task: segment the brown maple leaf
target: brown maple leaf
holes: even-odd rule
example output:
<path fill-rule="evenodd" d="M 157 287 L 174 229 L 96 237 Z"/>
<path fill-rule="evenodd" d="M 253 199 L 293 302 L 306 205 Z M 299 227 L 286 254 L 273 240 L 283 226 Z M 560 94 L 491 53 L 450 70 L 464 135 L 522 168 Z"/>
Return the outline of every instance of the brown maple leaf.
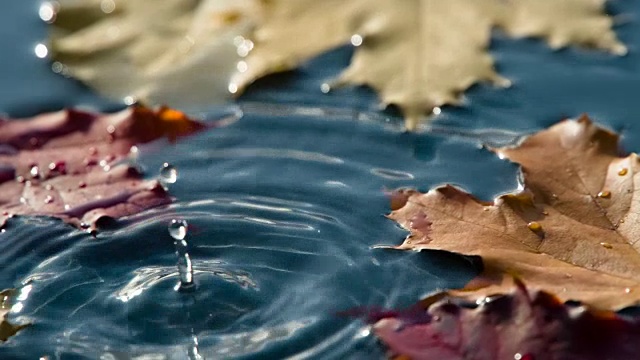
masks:
<path fill-rule="evenodd" d="M 496 296 L 476 302 L 463 298 L 450 296 L 432 301 L 423 301 L 409 310 L 390 313 L 374 325 L 375 333 L 394 354 L 400 355 L 397 359 L 428 360 L 559 360 L 617 360 L 636 359 L 640 350 L 640 324 L 637 319 L 629 319 L 608 311 L 597 311 L 583 306 L 565 305 L 554 296 L 544 291 L 529 291 L 521 283 L 509 294 Z"/>
<path fill-rule="evenodd" d="M 3 120 L 0 124 L 0 226 L 13 215 L 41 215 L 57 217 L 81 227 L 94 230 L 98 220 L 104 217 L 116 218 L 136 213 L 145 209 L 170 202 L 171 198 L 158 182 L 144 180 L 135 166 L 117 163 L 129 155 L 132 146 L 165 137 L 172 141 L 179 137 L 204 129 L 205 125 L 187 118 L 183 113 L 167 108 L 161 108 L 156 111 L 140 106 L 135 106 L 114 114 L 99 114 L 74 110 L 66 110 L 37 116 L 31 119 Z"/>
<path fill-rule="evenodd" d="M 639 225 L 640 205 L 635 183 L 640 179 L 636 172 L 640 167 L 637 154 L 618 157 L 618 135 L 596 126 L 585 116 L 577 121 L 568 120 L 532 135 L 516 147 L 491 149 L 499 156 L 520 164 L 524 182 L 522 191 L 497 197 L 493 202 L 484 202 L 453 186 L 442 186 L 424 194 L 407 189 L 394 197 L 397 209 L 388 216 L 412 232 L 398 249 L 435 249 L 482 257 L 484 268 L 481 275 L 464 289 L 482 296 L 511 290 L 513 276 L 522 279 L 529 287 L 540 288 L 553 293 L 563 300 L 577 300 L 608 309 L 620 309 L 637 303 L 640 299 L 640 229 Z"/>

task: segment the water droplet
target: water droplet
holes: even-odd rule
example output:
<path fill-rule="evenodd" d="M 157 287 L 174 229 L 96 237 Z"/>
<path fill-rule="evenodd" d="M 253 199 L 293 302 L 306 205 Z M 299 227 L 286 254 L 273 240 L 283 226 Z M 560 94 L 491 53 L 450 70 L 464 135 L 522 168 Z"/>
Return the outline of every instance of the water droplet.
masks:
<path fill-rule="evenodd" d="M 169 233 L 173 239 L 178 240 L 184 240 L 187 234 L 188 228 L 188 224 L 186 220 L 180 219 L 173 219 L 170 223 L 168 229 Z"/>
<path fill-rule="evenodd" d="M 53 202 L 54 200 L 52 196 L 48 195 L 47 195 L 44 200 L 44 201 L 45 204 L 49 204 Z"/>
<path fill-rule="evenodd" d="M 195 284 L 193 280 L 193 268 L 189 253 L 188 252 L 188 244 L 185 238 L 187 234 L 188 226 L 187 222 L 183 219 L 172 219 L 168 227 L 169 234 L 174 240 L 175 251 L 178 259 L 177 264 L 180 280 L 180 281 L 175 288 L 178 291 L 189 291 L 195 289 Z"/>
<path fill-rule="evenodd" d="M 20 183 L 24 183 L 25 182 L 25 178 L 22 176 L 17 176 L 16 179 L 16 181 Z"/>
<path fill-rule="evenodd" d="M 434 107 L 432 111 L 433 114 L 436 115 L 440 115 L 442 110 L 441 109 L 440 107 Z"/>
<path fill-rule="evenodd" d="M 529 222 L 527 225 L 527 226 L 531 231 L 535 232 L 539 232 L 542 230 L 542 226 L 537 222 Z"/>
<path fill-rule="evenodd" d="M 46 45 L 41 43 L 38 43 L 34 48 L 34 52 L 37 57 L 40 58 L 46 58 L 48 54 L 48 49 Z"/>
<path fill-rule="evenodd" d="M 49 191 L 53 190 L 53 186 L 51 184 L 47 184 L 46 186 L 45 184 L 45 189 Z"/>
<path fill-rule="evenodd" d="M 54 3 L 50 2 L 45 2 L 40 5 L 39 12 L 38 11 L 39 16 L 44 22 L 49 23 L 49 24 L 54 22 L 57 14 L 56 7 L 55 9 Z"/>
<path fill-rule="evenodd" d="M 625 294 L 626 292 L 628 294 L 632 292 L 632 289 L 630 288 L 625 288 L 624 292 L 625 290 Z"/>
<path fill-rule="evenodd" d="M 549 212 L 545 210 L 544 211 L 543 209 L 542 214 L 546 216 L 547 215 L 549 215 Z"/>
<path fill-rule="evenodd" d="M 136 101 L 134 97 L 132 96 L 125 96 L 123 99 L 124 104 L 128 106 L 133 105 Z"/>
<path fill-rule="evenodd" d="M 239 61 L 237 64 L 236 69 L 237 67 L 238 72 L 243 73 L 247 71 L 248 69 L 248 65 L 246 61 Z"/>
<path fill-rule="evenodd" d="M 164 163 L 160 170 L 160 181 L 164 184 L 172 184 L 176 182 L 177 181 L 178 173 L 177 169 L 172 165 L 168 163 Z"/>
<path fill-rule="evenodd" d="M 606 190 L 598 193 L 597 196 L 600 198 L 610 198 L 611 196 L 611 192 Z"/>
<path fill-rule="evenodd" d="M 612 244 L 611 244 L 607 242 L 600 242 L 600 245 L 603 247 L 607 249 L 611 249 L 613 248 Z"/>
<path fill-rule="evenodd" d="M 108 124 L 106 131 L 107 129 L 108 134 L 114 134 L 116 129 L 114 125 L 110 124 L 109 126 Z"/>
<path fill-rule="evenodd" d="M 39 167 L 36 165 L 32 165 L 29 172 L 32 178 L 36 179 L 40 177 Z"/>
<path fill-rule="evenodd" d="M 357 47 L 361 46 L 363 42 L 363 38 L 362 36 L 358 34 L 353 34 L 350 40 L 350 41 L 353 46 Z"/>
<path fill-rule="evenodd" d="M 115 10 L 116 6 L 115 2 L 112 0 L 103 0 L 100 5 L 101 10 L 105 13 L 108 14 L 112 13 Z"/>
<path fill-rule="evenodd" d="M 52 63 L 51 68 L 53 72 L 58 74 L 62 73 L 65 69 L 65 66 L 60 62 L 56 61 Z"/>
<path fill-rule="evenodd" d="M 238 88 L 237 84 L 233 83 L 229 83 L 228 88 L 229 93 L 233 94 L 237 93 L 238 89 Z"/>
<path fill-rule="evenodd" d="M 329 93 L 331 91 L 331 87 L 330 84 L 326 83 L 322 83 L 320 87 L 321 92 L 325 94 Z"/>
<path fill-rule="evenodd" d="M 627 168 L 623 168 L 619 170 L 618 175 L 620 176 L 624 176 L 628 173 L 628 169 Z"/>

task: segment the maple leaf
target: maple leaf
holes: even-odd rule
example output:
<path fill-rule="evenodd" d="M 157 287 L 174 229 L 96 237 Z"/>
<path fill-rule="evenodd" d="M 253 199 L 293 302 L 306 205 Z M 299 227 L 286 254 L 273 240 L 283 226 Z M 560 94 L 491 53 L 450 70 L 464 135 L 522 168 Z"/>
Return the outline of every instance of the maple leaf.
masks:
<path fill-rule="evenodd" d="M 637 172 L 640 167 L 637 155 L 633 153 L 626 157 L 618 157 L 618 136 L 595 125 L 584 115 L 579 121 L 567 120 L 528 137 L 518 146 L 491 149 L 499 156 L 520 164 L 524 183 L 522 191 L 497 197 L 493 202 L 484 202 L 453 186 L 442 186 L 424 194 L 411 190 L 403 190 L 394 197 L 395 210 L 388 216 L 412 232 L 397 249 L 435 249 L 482 257 L 484 268 L 481 276 L 467 285 L 466 289 L 480 295 L 506 292 L 512 287 L 512 276 L 522 279 L 529 287 L 540 288 L 556 294 L 560 299 L 582 301 L 601 308 L 618 309 L 638 303 L 640 299 L 640 218 L 640 205 L 636 184 L 640 179 Z"/>
<path fill-rule="evenodd" d="M 529 292 L 520 282 L 515 289 L 508 294 L 490 297 L 480 302 L 470 301 L 466 298 L 448 296 L 444 298 L 426 299 L 408 311 L 395 312 L 378 321 L 374 327 L 375 333 L 400 359 L 425 360 L 542 360 L 623 360 L 635 358 L 640 351 L 640 324 L 637 319 L 628 319 L 611 312 L 594 310 L 583 306 L 565 305 L 554 296 L 544 291 Z M 414 316 L 420 309 L 420 317 Z"/>
<path fill-rule="evenodd" d="M 44 12 L 46 20 L 52 23 L 50 44 L 54 60 L 53 71 L 76 77 L 107 96 L 119 99 L 129 97 L 153 104 L 169 104 L 177 106 L 209 105 L 229 98 L 228 82 L 238 60 L 234 39 L 245 31 L 249 23 L 247 11 L 250 0 L 164 0 L 159 2 L 152 0 L 119 0 L 89 1 L 60 0 L 52 3 L 44 3 L 51 9 Z"/>
<path fill-rule="evenodd" d="M 9 338 L 28 325 L 14 325 L 10 323 L 7 319 L 7 315 L 11 308 L 10 304 L 10 300 L 14 293 L 15 293 L 15 289 L 7 289 L 0 291 L 0 342 L 4 342 Z"/>
<path fill-rule="evenodd" d="M 261 14 L 252 38 L 254 46 L 246 59 L 246 71 L 234 75 L 231 87 L 242 89 L 258 78 L 270 73 L 294 68 L 304 61 L 323 52 L 350 42 L 357 46 L 349 67 L 340 76 L 336 84 L 366 84 L 378 91 L 382 102 L 399 106 L 405 116 L 407 129 L 414 129 L 423 115 L 444 104 L 460 104 L 461 93 L 476 82 L 488 81 L 501 85 L 510 83 L 496 74 L 492 58 L 487 52 L 493 26 L 500 28 L 510 36 L 519 37 L 532 36 L 544 38 L 553 49 L 573 44 L 605 49 L 617 54 L 624 54 L 627 50 L 617 39 L 612 29 L 612 19 L 602 12 L 605 0 L 420 0 L 414 1 L 372 0 L 270 0 L 261 2 Z"/>
<path fill-rule="evenodd" d="M 135 106 L 113 114 L 99 114 L 74 110 L 67 110 L 40 115 L 30 119 L 9 120 L 3 119 L 0 124 L 0 225 L 4 225 L 7 219 L 15 215 L 43 215 L 57 217 L 81 227 L 95 230 L 98 220 L 104 217 L 116 218 L 140 212 L 145 209 L 170 202 L 171 198 L 157 181 L 145 181 L 135 166 L 126 164 L 119 164 L 130 152 L 132 146 L 165 137 L 171 140 L 205 129 L 205 125 L 187 118 L 183 113 L 167 108 L 161 108 L 157 111 L 141 106 Z"/>

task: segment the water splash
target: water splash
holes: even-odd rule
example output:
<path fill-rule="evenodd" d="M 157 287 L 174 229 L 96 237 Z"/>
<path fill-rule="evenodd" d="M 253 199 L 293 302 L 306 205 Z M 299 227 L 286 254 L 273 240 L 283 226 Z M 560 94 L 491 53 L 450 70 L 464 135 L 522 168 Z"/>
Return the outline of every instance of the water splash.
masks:
<path fill-rule="evenodd" d="M 174 240 L 175 251 L 178 259 L 177 264 L 180 280 L 174 289 L 177 291 L 190 291 L 195 290 L 194 273 L 192 264 L 188 250 L 188 244 L 185 239 L 188 231 L 188 225 L 185 219 L 172 219 L 168 227 L 169 234 Z"/>

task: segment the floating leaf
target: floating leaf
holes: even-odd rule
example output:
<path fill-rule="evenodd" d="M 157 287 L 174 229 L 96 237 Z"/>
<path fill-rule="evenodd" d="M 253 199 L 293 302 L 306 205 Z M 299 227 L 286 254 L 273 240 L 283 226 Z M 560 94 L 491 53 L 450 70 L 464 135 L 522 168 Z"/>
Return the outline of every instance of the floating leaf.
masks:
<path fill-rule="evenodd" d="M 204 125 L 188 118 L 180 112 L 167 108 L 160 108 L 157 112 L 139 105 L 113 114 L 98 114 L 74 110 L 68 110 L 40 115 L 30 119 L 2 120 L 0 125 L 0 224 L 15 215 L 46 215 L 60 218 L 76 225 L 94 229 L 98 220 L 106 216 L 115 218 L 136 213 L 145 209 L 170 202 L 171 198 L 157 181 L 144 181 L 135 166 L 117 163 L 128 155 L 132 146 L 165 137 L 171 140 L 204 129 Z"/>
<path fill-rule="evenodd" d="M 350 42 L 358 46 L 349 67 L 341 74 L 337 84 L 366 84 L 378 91 L 383 102 L 399 106 L 405 116 L 407 129 L 415 129 L 421 116 L 444 104 L 460 104 L 462 91 L 479 81 L 488 81 L 502 85 L 509 83 L 497 75 L 487 48 L 490 42 L 492 28 L 497 27 L 514 37 L 534 36 L 544 38 L 552 48 L 560 48 L 572 44 L 595 47 L 623 55 L 627 50 L 617 39 L 611 28 L 613 20 L 602 12 L 605 0 L 429 0 L 407 1 L 381 0 L 273 0 L 261 2 L 261 14 L 246 61 L 246 71 L 235 75 L 232 87 L 243 88 L 258 78 L 270 73 L 294 68 L 304 61 L 323 52 Z"/>
<path fill-rule="evenodd" d="M 11 308 L 10 304 L 10 300 L 14 293 L 15 293 L 15 289 L 7 289 L 0 291 L 0 342 L 4 342 L 10 337 L 17 333 L 20 330 L 28 325 L 14 325 L 10 323 L 7 319 L 7 315 Z"/>
<path fill-rule="evenodd" d="M 251 0 L 92 0 L 88 1 L 60 0 L 55 2 L 57 11 L 50 19 L 53 23 L 51 42 L 55 71 L 74 76 L 107 95 L 119 99 L 130 97 L 128 101 L 139 99 L 151 104 L 168 104 L 179 106 L 208 105 L 229 98 L 228 82 L 238 60 L 234 39 L 245 31 L 248 25 L 247 9 Z M 48 20 L 51 12 L 45 12 Z"/>
<path fill-rule="evenodd" d="M 499 156 L 520 164 L 524 182 L 522 191 L 500 196 L 492 202 L 484 202 L 453 186 L 442 186 L 424 194 L 407 189 L 394 197 L 396 210 L 388 216 L 412 232 L 398 249 L 435 249 L 482 257 L 484 266 L 482 275 L 467 285 L 466 289 L 484 295 L 504 292 L 512 287 L 512 275 L 521 278 L 528 286 L 551 291 L 561 299 L 582 301 L 602 308 L 617 309 L 638 303 L 640 299 L 640 199 L 636 190 L 640 165 L 637 154 L 618 157 L 618 135 L 595 126 L 586 116 L 577 121 L 567 120 L 528 137 L 519 146 L 492 149 Z"/>
<path fill-rule="evenodd" d="M 600 360 L 623 360 L 636 358 L 640 350 L 640 324 L 637 320 L 624 318 L 612 312 L 599 311 L 580 306 L 565 305 L 559 299 L 544 291 L 528 292 L 524 285 L 520 284 L 512 292 L 475 301 L 465 298 L 449 296 L 434 302 L 423 301 L 409 312 L 398 312 L 377 322 L 374 328 L 376 334 L 400 359 L 425 360 Z M 417 318 L 413 314 L 421 308 L 421 316 Z"/>

